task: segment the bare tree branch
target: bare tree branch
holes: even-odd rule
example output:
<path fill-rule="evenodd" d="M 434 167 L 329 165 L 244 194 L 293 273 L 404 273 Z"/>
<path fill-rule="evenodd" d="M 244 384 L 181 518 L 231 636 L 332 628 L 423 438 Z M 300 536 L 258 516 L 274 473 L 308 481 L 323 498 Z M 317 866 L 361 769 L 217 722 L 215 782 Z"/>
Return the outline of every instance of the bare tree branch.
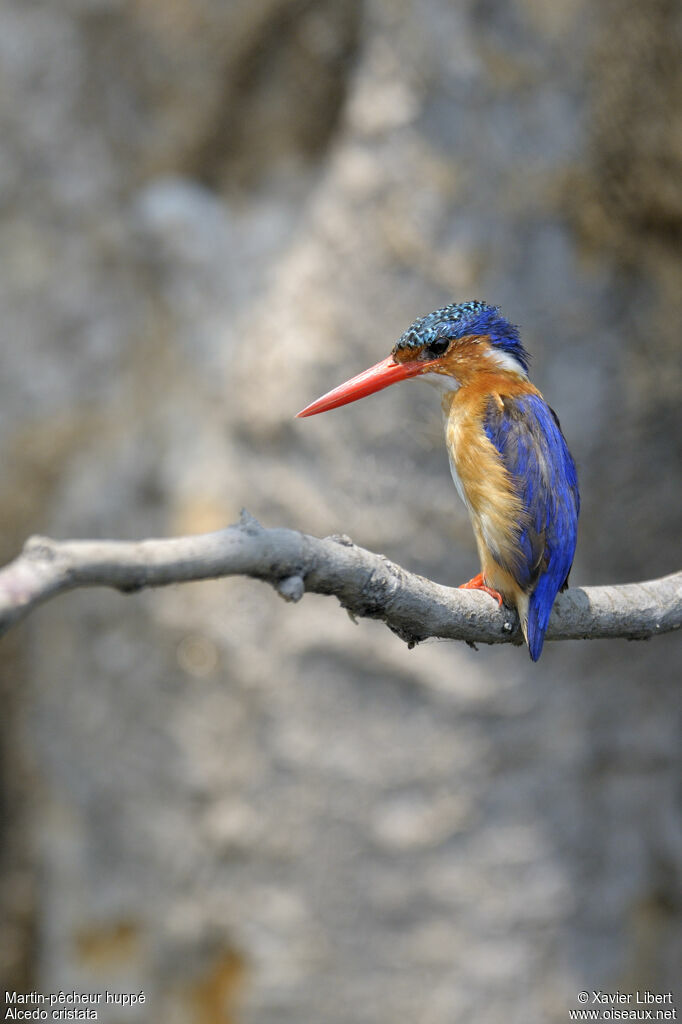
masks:
<path fill-rule="evenodd" d="M 362 549 L 343 536 L 320 539 L 287 529 L 265 529 L 245 511 L 239 523 L 218 532 L 188 537 L 131 542 L 117 541 L 59 541 L 38 537 L 28 539 L 20 556 L 0 571 L 0 633 L 5 632 L 40 604 L 62 592 L 85 586 L 108 586 L 127 593 L 145 588 L 230 575 L 246 575 L 271 583 L 285 600 L 298 601 L 306 591 L 335 595 L 352 616 L 378 618 L 410 645 L 431 637 L 462 640 L 471 643 L 522 642 L 516 615 L 483 594 L 446 587 L 408 572 L 381 555 Z M 643 583 L 570 589 L 557 598 L 547 634 L 549 640 L 588 638 L 616 638 L 641 639 L 680 628 L 682 621 L 682 571 L 666 577 Z"/>

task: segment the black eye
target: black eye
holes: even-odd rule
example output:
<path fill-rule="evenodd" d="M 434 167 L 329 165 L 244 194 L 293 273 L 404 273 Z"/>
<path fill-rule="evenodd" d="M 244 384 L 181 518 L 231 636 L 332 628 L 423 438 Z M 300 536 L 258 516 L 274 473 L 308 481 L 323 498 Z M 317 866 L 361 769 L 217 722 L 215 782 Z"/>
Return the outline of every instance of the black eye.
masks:
<path fill-rule="evenodd" d="M 449 347 L 450 341 L 446 338 L 441 338 L 436 340 L 426 347 L 425 352 L 427 358 L 437 358 L 443 355 Z"/>

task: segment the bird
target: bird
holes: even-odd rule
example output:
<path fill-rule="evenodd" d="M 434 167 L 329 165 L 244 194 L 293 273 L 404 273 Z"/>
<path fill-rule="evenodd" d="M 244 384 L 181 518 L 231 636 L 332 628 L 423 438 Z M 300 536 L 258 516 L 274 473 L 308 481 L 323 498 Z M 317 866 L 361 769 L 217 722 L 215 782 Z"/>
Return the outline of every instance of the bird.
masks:
<path fill-rule="evenodd" d="M 516 610 L 532 662 L 539 660 L 556 595 L 567 587 L 576 547 L 580 500 L 576 467 L 565 440 L 558 417 L 529 378 L 529 355 L 521 340 L 519 328 L 505 318 L 498 307 L 476 299 L 444 306 L 415 320 L 399 338 L 388 357 L 317 399 L 297 414 L 300 419 L 331 410 L 367 396 L 406 379 L 421 378 L 436 386 L 440 392 L 446 444 L 453 482 L 469 513 L 480 560 L 480 572 L 461 588 L 484 591 L 498 602 Z"/>

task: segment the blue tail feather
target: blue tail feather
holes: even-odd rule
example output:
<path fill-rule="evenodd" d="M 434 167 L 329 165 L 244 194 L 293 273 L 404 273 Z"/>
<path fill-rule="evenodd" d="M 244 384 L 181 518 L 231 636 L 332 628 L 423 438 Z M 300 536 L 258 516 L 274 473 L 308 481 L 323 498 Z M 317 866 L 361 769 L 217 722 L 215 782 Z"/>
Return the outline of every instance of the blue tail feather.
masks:
<path fill-rule="evenodd" d="M 552 608 L 558 588 L 549 573 L 540 577 L 538 583 L 529 600 L 527 628 L 527 637 L 530 656 L 533 662 L 537 662 L 541 654 Z"/>

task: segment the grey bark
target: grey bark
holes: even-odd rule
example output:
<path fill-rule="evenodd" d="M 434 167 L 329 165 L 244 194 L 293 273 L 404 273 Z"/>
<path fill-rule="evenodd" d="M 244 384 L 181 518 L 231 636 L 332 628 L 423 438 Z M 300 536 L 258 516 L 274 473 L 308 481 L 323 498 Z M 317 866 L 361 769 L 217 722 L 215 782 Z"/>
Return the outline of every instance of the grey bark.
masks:
<path fill-rule="evenodd" d="M 411 573 L 381 555 L 363 549 L 343 535 L 321 539 L 284 528 L 266 529 L 244 511 L 239 523 L 216 532 L 193 536 L 135 542 L 86 540 L 58 541 L 42 537 L 29 538 L 21 555 L 0 572 L 0 635 L 40 604 L 62 592 L 85 586 L 107 586 L 129 593 L 148 587 L 242 574 L 270 583 L 286 601 L 299 601 L 306 591 L 336 596 L 351 616 L 378 618 L 411 646 L 430 637 L 477 643 L 522 642 L 516 615 L 482 594 L 447 587 Z M 682 571 L 656 580 L 631 584 L 571 589 L 557 597 L 547 633 L 547 640 L 615 638 L 644 639 L 680 628 L 682 621 Z"/>

